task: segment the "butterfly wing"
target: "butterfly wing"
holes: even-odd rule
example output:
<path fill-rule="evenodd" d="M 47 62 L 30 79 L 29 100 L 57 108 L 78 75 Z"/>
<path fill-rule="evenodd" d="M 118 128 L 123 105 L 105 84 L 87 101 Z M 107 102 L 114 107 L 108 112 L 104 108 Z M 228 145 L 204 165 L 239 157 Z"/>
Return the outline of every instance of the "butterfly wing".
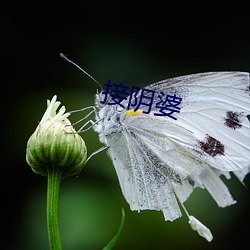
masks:
<path fill-rule="evenodd" d="M 120 134 L 113 135 L 109 141 L 110 147 L 108 151 L 115 167 L 123 194 L 130 206 L 131 210 L 136 210 L 138 211 L 147 209 L 156 210 L 160 210 L 164 213 L 166 220 L 170 220 L 172 221 L 181 216 L 181 213 L 173 190 L 170 184 L 170 179 L 169 175 L 163 176 L 160 174 L 155 166 L 156 162 L 152 159 L 152 155 L 149 155 L 149 151 L 145 151 L 144 144 L 138 140 L 138 136 L 133 136 L 130 131 L 125 131 Z M 169 170 L 164 168 L 164 171 L 168 172 Z"/>
<path fill-rule="evenodd" d="M 233 171 L 241 181 L 249 171 L 250 165 L 249 161 L 250 147 L 250 124 L 246 117 L 250 112 L 249 81 L 248 74 L 237 72 L 212 73 L 200 74 L 175 78 L 153 84 L 145 88 L 155 91 L 155 98 L 162 91 L 182 98 L 180 113 L 176 113 L 176 120 L 166 116 L 156 116 L 152 113 L 158 110 L 152 108 L 151 114 L 144 114 L 139 112 L 134 115 L 124 113 L 119 120 L 125 128 L 122 132 L 112 134 L 108 139 L 110 147 L 109 152 L 114 164 L 124 196 L 130 205 L 132 210 L 140 210 L 147 209 L 162 210 L 166 220 L 174 220 L 181 215 L 175 196 L 182 202 L 186 200 L 196 186 L 202 187 L 208 190 L 219 206 L 223 207 L 235 203 L 227 188 L 220 178 L 222 171 Z"/>
<path fill-rule="evenodd" d="M 190 75 L 166 80 L 148 86 L 146 89 L 155 91 L 155 103 L 160 92 L 164 92 L 170 95 L 175 95 L 182 98 L 180 113 L 175 113 L 176 121 L 169 117 L 165 116 L 166 121 L 191 131 L 195 134 L 196 140 L 196 151 L 200 156 L 204 160 L 217 169 L 225 171 L 231 171 L 238 170 L 249 167 L 250 129 L 250 124 L 246 116 L 250 113 L 250 94 L 249 77 L 248 73 L 236 72 L 213 72 Z M 157 111 L 153 106 L 152 111 Z"/>

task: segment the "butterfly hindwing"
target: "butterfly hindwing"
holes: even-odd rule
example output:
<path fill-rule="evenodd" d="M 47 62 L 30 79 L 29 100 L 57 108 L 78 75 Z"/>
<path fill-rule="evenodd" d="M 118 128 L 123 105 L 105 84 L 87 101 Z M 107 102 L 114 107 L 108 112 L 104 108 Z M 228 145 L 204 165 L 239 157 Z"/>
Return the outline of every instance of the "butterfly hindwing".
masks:
<path fill-rule="evenodd" d="M 166 121 L 174 124 L 193 132 L 196 138 L 196 152 L 199 152 L 200 156 L 216 168 L 225 171 L 234 171 L 249 166 L 249 156 L 250 141 L 249 122 L 246 116 L 250 113 L 249 77 L 248 73 L 236 72 L 211 72 L 178 77 L 166 80 L 147 86 L 146 89 L 155 91 L 155 98 L 154 102 L 157 102 L 157 97 L 160 92 L 171 95 L 175 95 L 182 98 L 180 113 L 174 113 L 177 120 L 173 120 L 171 117 L 165 116 Z M 153 106 L 152 112 L 156 111 Z M 177 137 L 182 137 L 176 133 Z"/>

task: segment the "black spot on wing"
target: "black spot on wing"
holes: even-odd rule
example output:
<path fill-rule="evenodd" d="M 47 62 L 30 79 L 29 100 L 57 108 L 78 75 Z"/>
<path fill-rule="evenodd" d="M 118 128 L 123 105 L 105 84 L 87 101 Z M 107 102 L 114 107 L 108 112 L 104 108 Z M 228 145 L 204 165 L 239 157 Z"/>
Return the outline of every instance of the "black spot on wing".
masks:
<path fill-rule="evenodd" d="M 237 129 L 241 127 L 242 125 L 241 126 L 241 121 L 242 113 L 230 111 L 227 111 L 226 117 L 224 119 L 224 124 L 228 127 L 233 129 Z"/>
<path fill-rule="evenodd" d="M 195 183 L 195 182 L 191 177 L 187 177 L 187 181 L 188 181 L 190 185 L 194 187 Z"/>
<path fill-rule="evenodd" d="M 246 92 L 250 94 L 250 85 L 248 85 L 246 91 Z"/>
<path fill-rule="evenodd" d="M 208 135 L 207 136 L 204 141 L 200 141 L 199 144 L 200 148 L 205 152 L 211 156 L 214 157 L 217 155 L 224 155 L 224 150 L 225 152 L 224 146 L 221 142 L 212 137 Z"/>

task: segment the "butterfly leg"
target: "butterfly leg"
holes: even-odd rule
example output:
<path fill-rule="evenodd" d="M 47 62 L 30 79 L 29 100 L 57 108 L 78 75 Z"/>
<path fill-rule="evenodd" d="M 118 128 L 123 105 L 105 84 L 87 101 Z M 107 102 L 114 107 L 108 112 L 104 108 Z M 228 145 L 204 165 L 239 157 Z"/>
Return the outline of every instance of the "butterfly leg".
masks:
<path fill-rule="evenodd" d="M 80 133 L 88 131 L 90 129 L 100 121 L 93 122 L 95 121 L 92 120 L 88 120 L 87 122 L 80 127 L 80 129 L 78 129 L 77 133 Z M 89 127 L 85 128 L 90 122 L 91 124 Z"/>
<path fill-rule="evenodd" d="M 72 125 L 74 126 L 80 123 L 88 118 L 94 113 L 96 116 L 97 114 L 96 107 L 94 106 L 90 106 L 88 107 L 87 107 L 77 110 L 70 111 L 70 114 L 78 112 L 82 112 L 89 109 L 93 109 L 91 111 L 82 118 L 73 124 Z M 77 133 L 79 133 L 87 131 L 93 127 L 97 122 L 98 122 L 100 121 L 94 122 L 92 121 L 94 120 L 89 120 L 81 126 L 78 130 Z M 88 124 L 90 124 L 92 125 L 85 129 L 84 129 Z"/>
<path fill-rule="evenodd" d="M 78 110 L 70 111 L 70 114 L 78 112 L 82 112 L 89 109 L 92 109 L 88 114 L 72 125 L 75 125 L 79 123 L 88 118 L 91 114 L 95 113 L 96 115 L 96 108 L 93 106 L 88 106 L 90 107 L 86 107 Z"/>
<path fill-rule="evenodd" d="M 90 155 L 85 162 L 84 164 L 85 166 L 87 162 L 95 155 L 99 153 L 108 148 L 108 146 L 102 146 L 102 147 L 90 154 Z"/>
<path fill-rule="evenodd" d="M 108 148 L 108 146 L 104 146 L 102 147 L 90 154 L 90 155 L 86 160 L 84 163 L 84 164 L 77 174 L 77 176 L 79 176 L 83 168 L 90 159 L 95 155 L 99 153 Z"/>

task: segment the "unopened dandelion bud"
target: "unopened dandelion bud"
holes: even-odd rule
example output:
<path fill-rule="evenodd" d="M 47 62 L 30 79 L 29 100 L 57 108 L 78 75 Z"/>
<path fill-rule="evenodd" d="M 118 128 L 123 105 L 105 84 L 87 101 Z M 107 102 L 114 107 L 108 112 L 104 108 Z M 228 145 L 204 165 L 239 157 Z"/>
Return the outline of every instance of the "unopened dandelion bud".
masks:
<path fill-rule="evenodd" d="M 43 116 L 41 121 L 34 132 L 29 139 L 27 145 L 26 160 L 34 172 L 46 176 L 48 172 L 49 168 L 58 168 L 62 173 L 62 177 L 66 177 L 78 173 L 87 158 L 87 151 L 85 143 L 79 134 L 77 134 L 67 117 L 71 114 L 69 113 L 65 113 L 66 109 L 63 105 L 57 113 L 56 112 L 61 102 L 56 101 L 56 96 L 54 96 L 52 100 L 47 102 L 48 106 Z"/>

